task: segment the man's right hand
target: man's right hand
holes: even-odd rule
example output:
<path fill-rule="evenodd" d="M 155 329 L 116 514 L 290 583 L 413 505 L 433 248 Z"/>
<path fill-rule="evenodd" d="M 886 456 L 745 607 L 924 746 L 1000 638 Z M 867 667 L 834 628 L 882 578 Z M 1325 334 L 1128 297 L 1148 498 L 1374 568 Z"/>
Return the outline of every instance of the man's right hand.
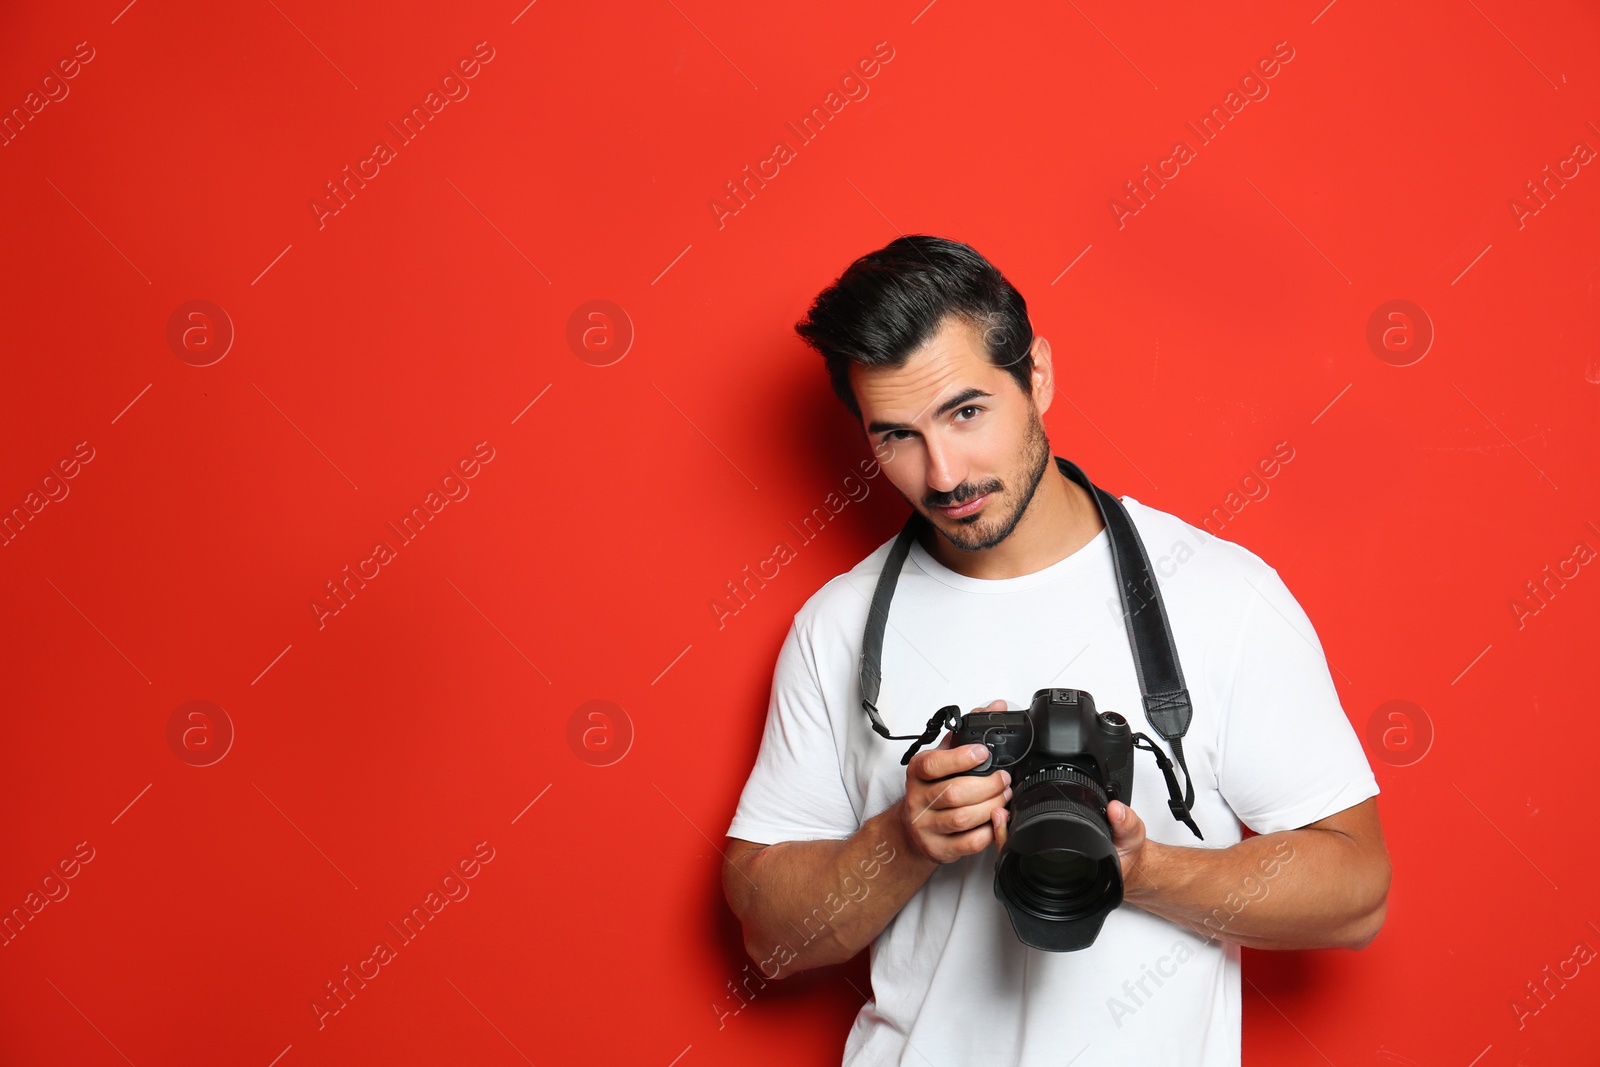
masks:
<path fill-rule="evenodd" d="M 983 851 L 995 840 L 996 832 L 1002 832 L 1008 814 L 1005 807 L 1012 797 L 1009 772 L 1001 770 L 986 776 L 968 776 L 937 780 L 981 765 L 989 753 L 983 745 L 949 746 L 954 734 L 947 734 L 938 747 L 918 752 L 907 765 L 906 795 L 901 810 L 902 825 L 913 849 L 940 865 Z M 978 711 L 1005 711 L 1005 700 L 996 700 Z"/>

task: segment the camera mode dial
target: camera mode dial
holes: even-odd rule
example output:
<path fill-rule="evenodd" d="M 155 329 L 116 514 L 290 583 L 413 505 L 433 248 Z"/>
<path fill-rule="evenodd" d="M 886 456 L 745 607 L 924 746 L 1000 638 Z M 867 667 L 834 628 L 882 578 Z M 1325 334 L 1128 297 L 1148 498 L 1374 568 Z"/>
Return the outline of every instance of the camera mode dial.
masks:
<path fill-rule="evenodd" d="M 963 773 L 970 775 L 986 775 L 1000 769 L 1012 766 L 1024 758 L 1031 748 L 1033 727 L 1027 715 L 1021 712 L 991 712 L 966 715 L 952 738 L 952 747 L 976 743 L 984 745 L 990 752 L 983 762 Z"/>

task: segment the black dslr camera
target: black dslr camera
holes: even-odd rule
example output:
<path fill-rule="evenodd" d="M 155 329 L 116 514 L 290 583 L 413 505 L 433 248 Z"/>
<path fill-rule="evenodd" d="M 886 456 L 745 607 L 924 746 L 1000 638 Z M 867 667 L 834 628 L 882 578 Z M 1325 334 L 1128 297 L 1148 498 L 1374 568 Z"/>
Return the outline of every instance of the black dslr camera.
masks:
<path fill-rule="evenodd" d="M 1115 712 L 1097 713 L 1092 694 L 1073 688 L 1038 689 L 1027 711 L 976 712 L 963 715 L 953 729 L 951 747 L 979 743 L 991 750 L 983 764 L 947 777 L 986 776 L 1004 768 L 1011 774 L 1013 797 L 1008 806 L 1008 839 L 997 860 L 994 892 L 1007 909 L 1016 934 L 1025 945 L 1053 952 L 1087 948 L 1096 938 L 1107 914 L 1123 901 L 1121 863 L 1113 843 L 1107 811 L 1109 800 L 1132 801 L 1135 738 L 1126 719 Z"/>

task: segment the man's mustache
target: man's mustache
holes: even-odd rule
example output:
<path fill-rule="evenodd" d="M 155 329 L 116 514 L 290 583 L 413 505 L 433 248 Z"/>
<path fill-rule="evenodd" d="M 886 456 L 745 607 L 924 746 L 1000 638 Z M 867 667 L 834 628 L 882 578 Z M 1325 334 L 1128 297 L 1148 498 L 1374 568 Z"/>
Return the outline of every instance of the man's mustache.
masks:
<path fill-rule="evenodd" d="M 923 498 L 923 504 L 929 507 L 953 507 L 977 499 L 987 493 L 998 493 L 1002 488 L 998 482 L 991 482 L 981 490 L 967 490 L 963 493 L 964 486 L 956 486 L 954 493 L 938 493 Z"/>

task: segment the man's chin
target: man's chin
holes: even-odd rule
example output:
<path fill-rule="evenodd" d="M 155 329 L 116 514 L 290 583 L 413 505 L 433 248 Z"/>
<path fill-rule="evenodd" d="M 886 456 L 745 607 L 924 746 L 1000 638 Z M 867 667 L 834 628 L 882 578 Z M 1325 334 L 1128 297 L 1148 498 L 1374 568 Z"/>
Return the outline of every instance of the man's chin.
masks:
<path fill-rule="evenodd" d="M 936 522 L 940 535 L 955 548 L 967 552 L 976 552 L 992 546 L 988 544 L 988 533 L 983 527 L 980 519 L 951 519 L 941 515 Z"/>

